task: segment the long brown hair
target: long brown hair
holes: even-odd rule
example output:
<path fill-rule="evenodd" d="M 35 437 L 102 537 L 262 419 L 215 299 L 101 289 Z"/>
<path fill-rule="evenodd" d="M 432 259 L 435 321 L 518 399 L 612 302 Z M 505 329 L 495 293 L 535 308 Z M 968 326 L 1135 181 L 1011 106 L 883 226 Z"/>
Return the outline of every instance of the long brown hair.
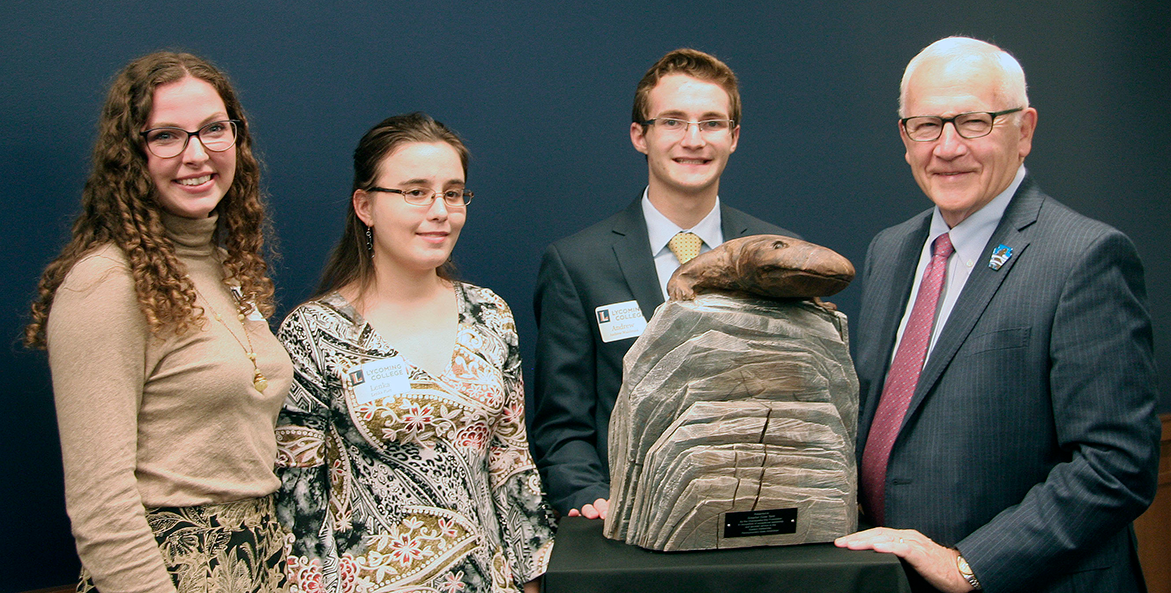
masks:
<path fill-rule="evenodd" d="M 226 283 L 238 283 L 242 291 L 241 312 L 247 312 L 252 301 L 266 317 L 273 312 L 273 287 L 263 255 L 265 231 L 269 228 L 259 184 L 260 166 L 254 155 L 247 118 L 227 77 L 206 60 L 187 53 L 155 52 L 132 61 L 116 75 L 110 87 L 99 120 L 91 170 L 82 194 L 82 211 L 73 224 L 71 240 L 43 273 L 38 286 L 39 297 L 31 304 L 31 321 L 24 331 L 27 347 L 46 348 L 46 325 L 56 292 L 73 265 L 98 246 L 114 243 L 126 254 L 134 281 L 139 307 L 154 334 L 167 330 L 180 334 L 201 323 L 202 309 L 196 306 L 195 288 L 178 258 L 161 222 L 157 190 L 148 173 L 146 151 L 139 134 L 151 115 L 155 88 L 191 76 L 212 84 L 225 104 L 229 118 L 238 120 L 236 169 L 231 187 L 217 206 L 218 220 L 213 242 L 226 253 L 223 263 Z"/>
<path fill-rule="evenodd" d="M 459 135 L 421 111 L 387 118 L 369 130 L 361 139 L 354 153 L 354 176 L 351 194 L 359 190 L 368 190 L 375 185 L 381 163 L 402 144 L 443 142 L 453 146 L 460 158 L 466 180 L 467 175 L 469 152 Z M 317 298 L 354 283 L 363 291 L 370 285 L 374 277 L 373 261 L 367 249 L 366 226 L 357 215 L 351 198 L 343 233 L 323 270 L 321 279 L 312 298 Z M 436 270 L 439 277 L 449 281 L 455 279 L 455 268 L 450 258 Z"/>

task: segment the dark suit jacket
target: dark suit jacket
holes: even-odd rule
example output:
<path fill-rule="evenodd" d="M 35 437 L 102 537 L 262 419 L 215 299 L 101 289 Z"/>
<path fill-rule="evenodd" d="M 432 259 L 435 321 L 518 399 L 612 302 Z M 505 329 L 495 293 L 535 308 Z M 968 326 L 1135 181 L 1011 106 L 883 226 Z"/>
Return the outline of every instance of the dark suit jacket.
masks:
<path fill-rule="evenodd" d="M 1150 504 L 1155 491 L 1158 454 L 1157 388 L 1142 266 L 1133 243 L 1119 231 L 1071 211 L 1043 193 L 1026 176 L 972 272 L 925 365 L 889 460 L 885 497 L 886 524 L 894 528 L 916 528 L 941 545 L 958 547 L 987 591 L 1134 591 L 1143 588 L 1130 523 Z M 862 454 L 892 355 L 899 320 L 906 307 L 919 254 L 928 233 L 931 211 L 880 233 L 871 243 L 866 259 L 855 365 L 862 385 L 858 460 Z M 988 266 L 992 249 L 1002 244 L 1014 249 L 1011 258 L 997 271 Z"/>
<path fill-rule="evenodd" d="M 535 411 L 530 438 L 541 474 L 553 506 L 563 513 L 609 496 L 608 443 L 608 421 L 622 382 L 622 359 L 636 338 L 603 343 L 593 313 L 598 306 L 636 300 L 646 320 L 663 300 L 639 197 L 624 210 L 576 234 L 551 244 L 544 253 L 533 303 L 539 330 L 536 352 Z M 796 235 L 721 204 L 721 223 L 724 240 L 755 234 Z"/>

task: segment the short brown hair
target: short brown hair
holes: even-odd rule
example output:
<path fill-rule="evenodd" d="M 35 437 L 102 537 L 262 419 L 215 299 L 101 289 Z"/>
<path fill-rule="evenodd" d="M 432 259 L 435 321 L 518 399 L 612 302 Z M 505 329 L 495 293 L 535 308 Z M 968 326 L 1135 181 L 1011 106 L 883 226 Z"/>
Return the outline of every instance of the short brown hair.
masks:
<path fill-rule="evenodd" d="M 702 51 L 688 48 L 680 48 L 668 53 L 658 60 L 644 75 L 637 85 L 632 112 L 632 122 L 640 124 L 648 119 L 649 95 L 651 91 L 662 77 L 673 74 L 683 74 L 718 85 L 726 91 L 729 97 L 730 117 L 736 126 L 740 123 L 741 109 L 737 78 L 733 71 L 724 63 L 715 57 Z"/>

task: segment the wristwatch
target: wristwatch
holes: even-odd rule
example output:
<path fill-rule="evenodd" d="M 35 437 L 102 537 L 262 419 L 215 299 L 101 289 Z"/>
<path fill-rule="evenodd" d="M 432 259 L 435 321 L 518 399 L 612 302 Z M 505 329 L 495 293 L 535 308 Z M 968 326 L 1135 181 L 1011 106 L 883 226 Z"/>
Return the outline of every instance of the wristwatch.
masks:
<path fill-rule="evenodd" d="M 982 590 L 982 586 L 972 571 L 968 563 L 962 556 L 957 554 L 956 561 L 957 568 L 961 576 L 977 591 Z"/>

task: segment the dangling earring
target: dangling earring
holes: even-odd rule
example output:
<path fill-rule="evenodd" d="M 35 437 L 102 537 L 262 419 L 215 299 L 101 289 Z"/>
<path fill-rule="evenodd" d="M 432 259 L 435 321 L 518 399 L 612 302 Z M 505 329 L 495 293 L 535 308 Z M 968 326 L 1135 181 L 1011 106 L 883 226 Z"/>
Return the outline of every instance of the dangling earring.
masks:
<path fill-rule="evenodd" d="M 367 226 L 365 231 L 366 241 L 366 246 L 369 256 L 373 259 L 374 253 L 373 236 L 372 227 Z"/>

